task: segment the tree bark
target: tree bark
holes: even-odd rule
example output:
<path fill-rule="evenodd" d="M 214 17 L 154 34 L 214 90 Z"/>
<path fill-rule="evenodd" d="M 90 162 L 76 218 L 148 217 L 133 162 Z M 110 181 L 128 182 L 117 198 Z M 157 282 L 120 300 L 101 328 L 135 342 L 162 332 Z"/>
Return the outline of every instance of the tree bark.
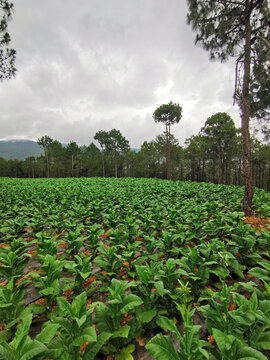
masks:
<path fill-rule="evenodd" d="M 117 158 L 117 154 L 115 154 L 114 157 L 114 163 L 115 177 L 116 179 L 118 176 L 118 165 Z"/>
<path fill-rule="evenodd" d="M 50 176 L 49 165 L 49 156 L 48 149 L 44 151 L 47 153 L 45 153 L 46 155 L 45 154 L 46 158 L 47 172 L 47 178 L 51 177 Z"/>
<path fill-rule="evenodd" d="M 71 176 L 74 177 L 74 156 L 72 153 L 71 160 Z"/>
<path fill-rule="evenodd" d="M 102 151 L 102 169 L 103 177 L 105 177 L 105 166 L 104 157 L 103 148 Z"/>
<path fill-rule="evenodd" d="M 171 150 L 170 133 L 170 125 L 166 125 L 166 154 L 167 172 L 167 180 L 171 180 L 172 176 L 171 165 Z"/>
<path fill-rule="evenodd" d="M 250 13 L 250 1 L 246 0 L 245 29 L 244 37 L 245 41 L 244 66 L 244 72 L 242 94 L 242 106 L 241 123 L 242 137 L 243 159 L 243 165 L 244 187 L 243 209 L 245 216 L 252 216 L 253 183 L 252 177 L 251 158 L 251 149 L 249 128 L 250 112 L 250 97 L 249 93 L 250 77 L 251 46 L 251 36 Z"/>

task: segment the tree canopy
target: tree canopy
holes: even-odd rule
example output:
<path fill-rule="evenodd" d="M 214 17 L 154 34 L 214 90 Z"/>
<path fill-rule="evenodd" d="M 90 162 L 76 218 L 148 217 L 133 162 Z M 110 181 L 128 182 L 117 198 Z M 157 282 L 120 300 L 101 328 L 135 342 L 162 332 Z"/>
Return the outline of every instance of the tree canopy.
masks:
<path fill-rule="evenodd" d="M 8 22 L 11 18 L 13 10 L 13 3 L 6 0 L 0 0 L 0 80 L 10 79 L 15 76 L 16 70 L 15 65 L 16 51 L 9 47 L 11 39 L 8 30 Z"/>
<path fill-rule="evenodd" d="M 171 137 L 170 126 L 179 122 L 182 117 L 182 108 L 179 104 L 173 103 L 171 100 L 168 104 L 164 104 L 158 107 L 155 111 L 153 115 L 154 121 L 156 122 L 160 122 L 165 123 L 166 129 L 165 133 L 166 137 L 166 153 L 167 173 L 167 178 L 169 181 L 172 177 L 171 160 Z"/>
<path fill-rule="evenodd" d="M 250 117 L 264 113 L 270 103 L 269 97 L 265 97 L 265 90 L 269 85 L 264 79 L 265 72 L 269 71 L 269 57 L 265 55 L 268 54 L 270 47 L 268 46 L 269 40 L 270 9 L 268 0 L 243 0 L 239 1 L 233 0 L 187 0 L 188 4 L 188 22 L 196 32 L 196 43 L 200 43 L 210 54 L 210 60 L 218 59 L 224 61 L 231 57 L 236 57 L 235 86 L 234 97 L 241 109 L 243 154 L 243 168 L 245 183 L 245 192 L 243 202 L 243 209 L 246 215 L 252 215 L 251 205 L 252 206 L 253 190 L 251 161 L 251 149 L 249 129 L 249 123 Z"/>

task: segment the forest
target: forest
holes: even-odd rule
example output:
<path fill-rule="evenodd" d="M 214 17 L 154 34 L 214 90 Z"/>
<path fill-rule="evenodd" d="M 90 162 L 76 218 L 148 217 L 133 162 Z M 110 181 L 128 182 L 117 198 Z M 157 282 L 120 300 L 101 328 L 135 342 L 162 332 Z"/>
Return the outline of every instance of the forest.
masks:
<path fill-rule="evenodd" d="M 79 146 L 75 141 L 70 141 L 67 145 L 63 145 L 57 140 L 45 135 L 39 139 L 39 143 L 45 154 L 37 157 L 28 157 L 24 161 L 15 159 L 7 160 L 0 158 L 0 177 L 23 177 L 27 178 L 52 177 L 126 177 L 166 179 L 167 174 L 166 165 L 166 133 L 159 135 L 151 141 L 144 141 L 140 149 L 130 149 L 129 140 L 124 137 L 119 130 L 114 129 L 110 131 L 100 131 L 95 134 L 95 138 L 98 142 L 99 147 L 92 142 L 87 146 Z M 243 185 L 243 169 L 241 138 L 240 129 L 237 129 L 232 118 L 227 113 L 217 113 L 207 119 L 202 129 L 198 134 L 186 139 L 185 146 L 180 146 L 178 139 L 170 133 L 172 180 L 207 182 L 231 185 Z M 270 145 L 252 137 L 252 161 L 253 177 L 255 186 L 270 191 Z"/>

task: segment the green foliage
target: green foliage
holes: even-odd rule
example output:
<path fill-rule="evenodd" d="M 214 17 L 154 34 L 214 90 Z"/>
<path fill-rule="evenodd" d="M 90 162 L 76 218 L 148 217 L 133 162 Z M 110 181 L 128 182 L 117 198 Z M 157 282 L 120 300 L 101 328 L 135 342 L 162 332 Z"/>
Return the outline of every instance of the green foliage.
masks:
<path fill-rule="evenodd" d="M 7 285 L 0 287 L 0 316 L 1 322 L 5 323 L 7 330 L 11 329 L 19 320 L 19 319 L 24 317 L 29 312 L 25 307 L 23 300 L 25 293 L 25 289 L 22 287 L 27 284 L 27 280 L 23 282 L 16 286 L 12 277 L 7 284 Z M 7 331 L 8 336 L 9 331 Z"/>
<path fill-rule="evenodd" d="M 14 338 L 10 343 L 4 342 L 0 344 L 0 360 L 8 360 L 6 359 L 14 360 L 31 360 L 36 356 L 46 352 L 46 347 L 43 343 L 37 340 L 32 340 L 28 335 L 29 330 L 32 320 L 32 314 L 29 314 L 22 319 L 22 323 L 19 325 Z M 53 338 L 56 328 L 49 330 Z M 39 337 L 42 339 L 42 335 Z"/>
<path fill-rule="evenodd" d="M 174 124 L 179 122 L 182 116 L 182 107 L 178 104 L 172 102 L 172 101 L 167 104 L 162 105 L 156 109 L 153 115 L 154 120 L 157 122 L 164 122 L 166 126 L 166 127 Z"/>
<path fill-rule="evenodd" d="M 266 220 L 262 221 L 259 229 L 252 228 L 250 224 L 244 222 L 243 213 L 239 211 L 239 200 L 243 194 L 241 188 L 202 183 L 161 181 L 152 179 L 83 179 L 38 179 L 34 181 L 27 179 L 0 179 L 1 191 L 0 205 L 1 253 L 3 260 L 0 264 L 3 278 L 0 289 L 0 342 L 6 350 L 14 338 L 16 322 L 30 313 L 35 314 L 33 325 L 44 322 L 44 328 L 34 340 L 46 345 L 44 351 L 35 358 L 70 359 L 95 359 L 111 353 L 118 358 L 132 358 L 134 351 L 133 343 L 138 336 L 149 338 L 150 334 L 159 334 L 148 342 L 150 351 L 164 358 L 170 354 L 176 358 L 199 358 L 220 359 L 241 354 L 240 345 L 256 357 L 269 348 L 270 333 L 269 314 L 270 291 L 269 284 L 269 233 Z M 195 305 L 203 314 L 210 335 L 220 331 L 227 336 L 231 345 L 223 349 L 218 338 L 212 347 L 201 340 L 198 326 L 193 324 Z M 44 307 L 42 299 L 36 304 L 36 296 L 29 300 L 30 286 L 25 294 L 24 289 L 31 281 L 36 288 L 38 295 L 47 301 Z M 257 207 L 269 197 L 265 192 L 257 191 Z M 173 331 L 179 339 L 181 351 L 173 346 L 170 335 Z M 13 263 L 7 268 L 6 257 L 12 253 Z M 179 332 L 179 318 L 184 324 L 185 332 Z M 30 250 L 35 250 L 39 256 L 31 258 Z M 167 318 L 178 318 L 178 325 Z M 64 278 L 66 271 L 70 274 L 68 279 Z M 169 351 L 164 354 L 164 346 Z"/>
<path fill-rule="evenodd" d="M 59 328 L 59 332 L 56 337 L 49 346 L 48 356 L 53 356 L 54 359 L 71 359 L 79 358 L 80 352 L 80 346 L 88 342 L 95 346 L 97 342 L 96 330 L 92 326 L 92 316 L 93 308 L 87 309 L 87 297 L 85 292 L 83 292 L 74 299 L 71 304 L 64 298 L 60 297 L 57 298 L 57 302 L 59 307 L 59 310 L 52 314 L 52 323 L 57 324 Z M 90 354 L 88 358 L 91 358 Z"/>
<path fill-rule="evenodd" d="M 146 347 L 150 354 L 157 360 L 174 359 L 185 360 L 208 359 L 209 357 L 207 352 L 203 347 L 207 344 L 204 340 L 199 340 L 199 325 L 193 325 L 192 315 L 195 310 L 190 311 L 190 307 L 185 304 L 179 307 L 184 323 L 184 335 L 182 336 L 174 322 L 166 317 L 159 316 L 156 323 L 164 330 L 175 334 L 176 337 L 180 344 L 179 351 L 175 350 L 171 337 L 160 334 L 157 335 L 147 343 Z"/>

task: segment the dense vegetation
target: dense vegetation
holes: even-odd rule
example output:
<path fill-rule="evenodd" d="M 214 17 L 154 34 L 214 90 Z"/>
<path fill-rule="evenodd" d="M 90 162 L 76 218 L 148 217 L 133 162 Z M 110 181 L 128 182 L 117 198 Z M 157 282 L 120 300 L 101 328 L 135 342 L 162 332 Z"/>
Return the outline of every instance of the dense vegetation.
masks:
<path fill-rule="evenodd" d="M 139 358 L 138 351 L 149 351 L 155 359 L 266 359 L 270 348 L 270 294 L 269 221 L 243 217 L 241 210 L 243 187 L 149 179 L 113 179 L 109 178 L 51 179 L 12 179 L 2 178 L 0 182 L 1 191 L 0 196 L 0 359 L 105 359 L 108 354 L 115 354 L 115 360 Z M 270 198 L 267 192 L 255 188 L 254 209 L 261 217 L 270 215 Z M 180 343 L 180 351 L 172 341 L 173 332 Z"/>
<path fill-rule="evenodd" d="M 46 155 L 37 157 L 29 157 L 23 161 L 15 160 L 7 160 L 0 158 L 0 176 L 13 177 L 63 177 L 91 177 L 100 176 L 111 177 L 116 175 L 120 177 L 152 177 L 166 179 L 167 175 L 166 153 L 167 153 L 167 135 L 159 135 L 153 140 L 142 144 L 140 151 L 131 151 L 128 140 L 124 138 L 120 132 L 115 132 L 120 139 L 118 148 L 112 148 L 110 137 L 105 138 L 112 132 L 98 131 L 95 138 L 99 140 L 101 151 L 93 142 L 88 146 L 79 146 L 73 141 L 64 147 L 59 141 L 49 138 L 48 146 L 45 147 Z M 170 149 L 171 177 L 175 180 L 187 180 L 239 185 L 243 185 L 243 178 L 242 174 L 243 166 L 241 144 L 241 137 L 232 120 L 226 113 L 217 113 L 207 119 L 204 126 L 198 134 L 186 140 L 185 147 L 181 147 L 177 139 L 170 133 Z M 270 191 L 270 146 L 255 139 L 252 142 L 252 162 L 254 185 Z"/>

